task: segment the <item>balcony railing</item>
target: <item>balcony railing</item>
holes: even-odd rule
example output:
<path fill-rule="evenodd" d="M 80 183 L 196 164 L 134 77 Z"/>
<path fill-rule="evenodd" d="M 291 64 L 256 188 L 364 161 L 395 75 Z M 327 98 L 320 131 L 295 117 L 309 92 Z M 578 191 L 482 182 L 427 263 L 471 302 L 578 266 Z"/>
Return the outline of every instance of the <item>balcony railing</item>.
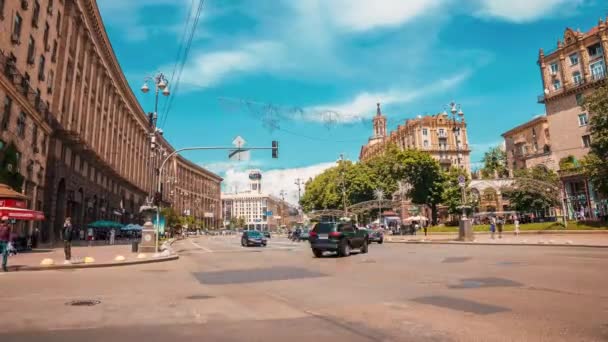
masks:
<path fill-rule="evenodd" d="M 0 70 L 4 70 L 4 74 L 9 81 L 13 83 L 17 88 L 22 90 L 21 93 L 37 112 L 44 121 L 48 123 L 51 127 L 55 128 L 59 127 L 59 123 L 51 113 L 46 104 L 40 99 L 40 95 L 30 86 L 27 80 L 17 69 L 13 61 L 0 49 Z"/>
<path fill-rule="evenodd" d="M 606 78 L 606 73 L 603 71 L 599 72 L 597 72 L 592 74 L 591 76 L 591 80 L 594 81 L 598 81 L 602 80 Z"/>

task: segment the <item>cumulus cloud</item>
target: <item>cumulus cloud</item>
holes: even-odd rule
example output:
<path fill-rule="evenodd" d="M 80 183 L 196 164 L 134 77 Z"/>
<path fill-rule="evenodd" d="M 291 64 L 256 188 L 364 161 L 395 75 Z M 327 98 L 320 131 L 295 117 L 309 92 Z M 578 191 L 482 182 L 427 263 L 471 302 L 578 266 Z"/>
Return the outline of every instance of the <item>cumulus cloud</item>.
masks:
<path fill-rule="evenodd" d="M 263 192 L 273 195 L 280 198 L 281 189 L 287 192 L 285 200 L 290 203 L 296 205 L 298 201 L 298 188 L 294 181 L 299 178 L 305 181 L 316 176 L 325 170 L 336 165 L 334 162 L 329 162 L 296 168 L 276 169 L 262 171 L 262 186 Z M 248 170 L 238 169 L 228 169 L 223 175 L 224 179 L 223 186 L 225 192 L 246 191 L 249 187 Z M 302 195 L 304 192 L 304 187 L 302 186 Z"/>
<path fill-rule="evenodd" d="M 503 20 L 514 22 L 527 22 L 539 19 L 548 15 L 553 14 L 558 11 L 565 13 L 583 4 L 584 0 L 494 0 L 478 0 L 478 8 L 475 12 L 476 16 L 487 18 L 497 18 Z"/>
<path fill-rule="evenodd" d="M 401 104 L 408 103 L 424 96 L 431 95 L 451 89 L 459 85 L 471 75 L 471 71 L 467 70 L 462 72 L 426 85 L 404 89 L 394 89 L 381 92 L 363 92 L 356 95 L 353 99 L 343 103 L 329 104 L 321 105 L 312 107 L 305 110 L 305 115 L 302 116 L 305 120 L 323 122 L 327 121 L 326 113 L 335 113 L 333 120 L 339 123 L 346 123 L 369 118 L 375 114 L 376 103 L 380 102 L 384 105 Z"/>

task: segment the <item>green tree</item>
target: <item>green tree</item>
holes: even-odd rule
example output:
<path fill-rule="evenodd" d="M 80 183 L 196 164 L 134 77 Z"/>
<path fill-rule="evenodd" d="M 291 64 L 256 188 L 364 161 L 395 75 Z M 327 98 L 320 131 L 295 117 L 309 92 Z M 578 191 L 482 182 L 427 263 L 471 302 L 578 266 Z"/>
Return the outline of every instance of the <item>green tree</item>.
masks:
<path fill-rule="evenodd" d="M 244 228 L 246 224 L 246 221 L 244 217 L 242 216 L 240 216 L 237 220 L 237 227 L 242 228 Z"/>
<path fill-rule="evenodd" d="M 473 209 L 477 204 L 471 193 L 471 191 L 468 187 L 470 183 L 469 177 L 466 170 L 453 167 L 445 174 L 445 182 L 442 203 L 443 205 L 447 206 L 449 214 L 460 214 L 462 211 L 461 207 L 462 205 L 462 189 L 459 184 L 458 180 L 459 176 L 464 176 L 466 180 L 465 184 L 466 194 L 466 205 Z"/>
<path fill-rule="evenodd" d="M 238 226 L 238 221 L 236 217 L 231 217 L 229 221 L 230 228 L 233 229 Z"/>
<path fill-rule="evenodd" d="M 559 178 L 556 173 L 541 165 L 531 169 L 519 170 L 515 175 L 515 181 L 511 188 L 502 190 L 504 194 L 509 197 L 512 206 L 515 210 L 523 212 L 540 211 L 550 207 L 554 207 L 560 205 L 559 190 Z"/>
<path fill-rule="evenodd" d="M 412 186 L 409 196 L 414 204 L 427 205 L 431 208 L 432 216 L 431 220 L 434 225 L 437 224 L 438 211 L 437 206 L 442 202 L 445 185 L 445 177 L 438 162 L 426 152 L 411 150 L 405 150 L 403 173 L 406 177 L 402 178 Z"/>
<path fill-rule="evenodd" d="M 506 177 L 509 175 L 507 167 L 507 158 L 506 151 L 500 146 L 496 146 L 491 148 L 485 152 L 482 161 L 484 165 L 481 171 L 483 178 L 494 178 L 495 174 L 499 177 Z"/>
<path fill-rule="evenodd" d="M 591 147 L 590 152 L 587 157 L 583 159 L 582 163 L 584 172 L 598 191 L 604 195 L 608 195 L 608 85 L 605 84 L 585 99 L 583 106 L 590 115 Z"/>
<path fill-rule="evenodd" d="M 8 185 L 14 190 L 21 193 L 24 178 L 19 172 L 17 166 L 19 163 L 19 155 L 16 146 L 11 141 L 4 150 L 0 151 L 0 182 Z"/>

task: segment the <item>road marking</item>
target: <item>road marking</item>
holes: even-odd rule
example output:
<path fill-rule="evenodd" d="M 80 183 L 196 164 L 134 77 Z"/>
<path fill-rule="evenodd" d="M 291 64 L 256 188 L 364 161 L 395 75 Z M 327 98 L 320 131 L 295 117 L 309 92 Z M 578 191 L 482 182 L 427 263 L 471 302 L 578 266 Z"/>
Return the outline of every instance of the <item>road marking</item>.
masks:
<path fill-rule="evenodd" d="M 213 253 L 213 250 L 207 248 L 202 246 L 199 244 L 191 240 L 190 239 L 191 244 L 200 249 L 204 250 L 204 251 L 209 253 Z"/>

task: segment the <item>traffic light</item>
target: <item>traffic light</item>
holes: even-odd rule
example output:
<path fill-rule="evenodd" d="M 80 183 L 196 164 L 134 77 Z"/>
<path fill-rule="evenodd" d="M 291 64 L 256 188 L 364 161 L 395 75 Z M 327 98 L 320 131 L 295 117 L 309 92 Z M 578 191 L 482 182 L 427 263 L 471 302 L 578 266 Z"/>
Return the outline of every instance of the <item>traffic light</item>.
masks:
<path fill-rule="evenodd" d="M 278 151 L 279 145 L 278 141 L 272 141 L 272 158 L 278 158 Z"/>

